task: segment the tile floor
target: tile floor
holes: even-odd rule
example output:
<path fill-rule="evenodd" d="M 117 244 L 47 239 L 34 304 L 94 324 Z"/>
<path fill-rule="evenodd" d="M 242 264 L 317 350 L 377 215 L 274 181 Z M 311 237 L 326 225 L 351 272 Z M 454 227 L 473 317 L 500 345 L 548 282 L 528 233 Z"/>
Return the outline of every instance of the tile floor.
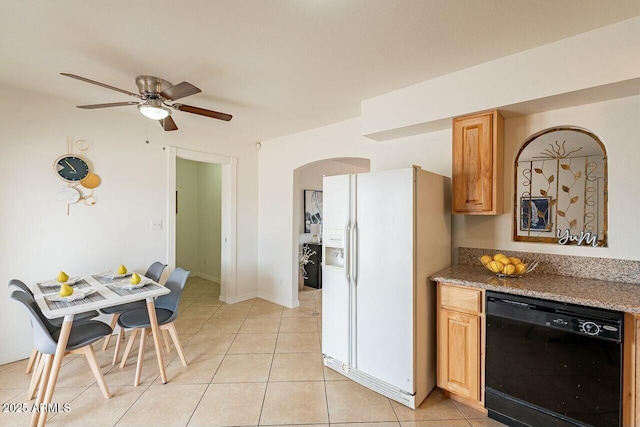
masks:
<path fill-rule="evenodd" d="M 94 345 L 112 395 L 112 399 L 104 400 L 83 356 L 66 356 L 53 401 L 69 404 L 70 411 L 49 415 L 47 426 L 132 426 L 136 427 L 298 425 L 357 427 L 388 427 L 392 426 L 431 427 L 493 427 L 502 425 L 475 410 L 448 399 L 436 388 L 418 410 L 414 411 L 369 390 L 324 367 L 321 358 L 321 291 L 306 287 L 300 294 L 301 307 L 291 310 L 259 298 L 227 306 L 219 301 L 219 285 L 201 278 L 194 277 L 189 279 L 183 295 L 177 327 L 189 364 L 185 369 L 174 351 L 164 354 L 169 382 L 164 385 L 160 382 L 151 339 L 147 343 L 141 386 L 132 387 L 135 368 L 135 351 L 125 368 L 111 367 L 114 339 L 106 351 L 101 351 L 101 345 Z M 34 403 L 25 399 L 30 376 L 24 374 L 26 360 L 0 366 L 0 400 L 3 404 L 0 426 L 28 426 L 30 414 L 7 412 L 10 404 Z"/>

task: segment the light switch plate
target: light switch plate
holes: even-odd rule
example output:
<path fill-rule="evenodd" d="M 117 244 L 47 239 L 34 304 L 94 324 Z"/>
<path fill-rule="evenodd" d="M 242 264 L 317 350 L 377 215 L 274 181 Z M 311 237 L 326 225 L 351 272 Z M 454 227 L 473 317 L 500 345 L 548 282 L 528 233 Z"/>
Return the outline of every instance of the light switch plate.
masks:
<path fill-rule="evenodd" d="M 150 225 L 150 229 L 153 230 L 162 230 L 162 220 L 151 220 Z"/>

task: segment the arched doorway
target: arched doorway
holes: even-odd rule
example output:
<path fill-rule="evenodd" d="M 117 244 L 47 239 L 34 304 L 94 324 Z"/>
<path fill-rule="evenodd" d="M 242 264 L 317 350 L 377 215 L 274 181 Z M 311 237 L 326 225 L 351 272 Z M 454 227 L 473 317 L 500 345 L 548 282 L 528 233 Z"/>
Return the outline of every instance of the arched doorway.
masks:
<path fill-rule="evenodd" d="M 339 158 L 325 159 L 302 165 L 293 171 L 293 217 L 292 232 L 293 236 L 292 255 L 294 262 L 294 277 L 298 277 L 299 262 L 298 255 L 303 244 L 311 242 L 312 233 L 305 231 L 304 190 L 322 191 L 322 182 L 324 176 L 364 173 L 370 171 L 370 160 L 363 158 L 353 158 Z M 298 280 L 294 280 L 294 300 L 298 300 L 303 308 L 305 301 L 300 301 L 299 286 Z M 322 254 L 316 254 L 318 261 L 322 262 Z M 302 290 L 312 290 L 314 288 L 303 287 Z"/>

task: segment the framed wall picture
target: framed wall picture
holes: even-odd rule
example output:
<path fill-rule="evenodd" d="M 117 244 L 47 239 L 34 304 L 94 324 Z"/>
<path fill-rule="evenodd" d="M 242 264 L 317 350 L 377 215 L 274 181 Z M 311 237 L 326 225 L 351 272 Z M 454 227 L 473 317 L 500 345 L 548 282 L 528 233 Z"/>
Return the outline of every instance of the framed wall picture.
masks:
<path fill-rule="evenodd" d="M 311 233 L 311 224 L 317 224 L 321 226 L 322 222 L 322 212 L 323 204 L 322 191 L 314 190 L 304 190 L 304 211 L 305 233 Z"/>
<path fill-rule="evenodd" d="M 551 197 L 521 197 L 520 222 L 520 230 L 525 231 L 547 231 L 551 230 L 550 213 Z"/>

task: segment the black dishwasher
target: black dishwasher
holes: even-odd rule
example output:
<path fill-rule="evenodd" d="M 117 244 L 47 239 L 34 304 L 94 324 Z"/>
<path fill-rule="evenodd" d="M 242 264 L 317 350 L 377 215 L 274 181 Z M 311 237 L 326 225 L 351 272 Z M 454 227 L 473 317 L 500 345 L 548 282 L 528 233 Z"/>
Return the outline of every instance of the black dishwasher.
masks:
<path fill-rule="evenodd" d="M 486 381 L 485 404 L 491 418 L 513 427 L 531 426 L 536 427 L 574 426 L 617 427 L 621 426 L 622 398 L 622 361 L 623 313 L 488 291 L 486 309 Z"/>

